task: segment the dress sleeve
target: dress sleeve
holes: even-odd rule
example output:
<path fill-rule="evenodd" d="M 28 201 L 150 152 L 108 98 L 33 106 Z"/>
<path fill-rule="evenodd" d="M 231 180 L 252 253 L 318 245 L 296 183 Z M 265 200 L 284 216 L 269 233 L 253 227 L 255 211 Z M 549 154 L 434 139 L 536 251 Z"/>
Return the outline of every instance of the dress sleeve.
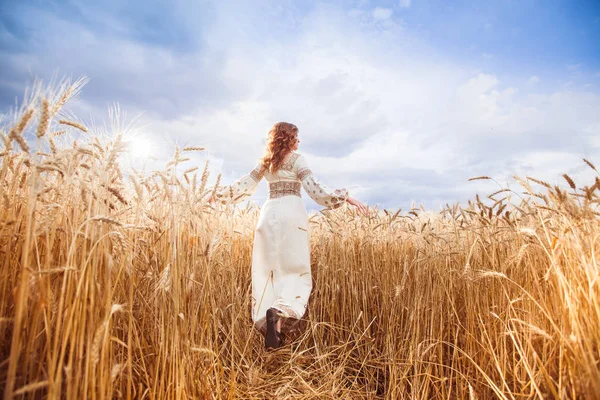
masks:
<path fill-rule="evenodd" d="M 304 157 L 300 155 L 297 161 L 297 176 L 306 192 L 317 204 L 334 209 L 339 207 L 348 199 L 348 192 L 346 188 L 335 189 L 331 189 L 317 180 L 308 166 Z"/>
<path fill-rule="evenodd" d="M 256 192 L 259 183 L 263 177 L 266 169 L 260 161 L 259 161 L 251 172 L 243 176 L 230 185 L 222 186 L 218 186 L 215 193 L 215 199 L 222 203 L 237 204 L 248 198 Z"/>

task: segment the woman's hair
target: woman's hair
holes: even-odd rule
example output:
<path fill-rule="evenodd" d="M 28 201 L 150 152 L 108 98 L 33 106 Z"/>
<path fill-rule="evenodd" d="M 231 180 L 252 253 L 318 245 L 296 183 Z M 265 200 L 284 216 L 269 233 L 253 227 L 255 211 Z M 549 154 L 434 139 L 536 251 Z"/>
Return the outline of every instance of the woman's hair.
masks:
<path fill-rule="evenodd" d="M 271 173 L 275 173 L 282 165 L 285 157 L 292 149 L 296 142 L 296 137 L 298 129 L 295 125 L 285 122 L 277 122 L 271 129 L 268 134 L 266 144 L 265 153 L 261 160 L 263 166 L 267 168 Z"/>

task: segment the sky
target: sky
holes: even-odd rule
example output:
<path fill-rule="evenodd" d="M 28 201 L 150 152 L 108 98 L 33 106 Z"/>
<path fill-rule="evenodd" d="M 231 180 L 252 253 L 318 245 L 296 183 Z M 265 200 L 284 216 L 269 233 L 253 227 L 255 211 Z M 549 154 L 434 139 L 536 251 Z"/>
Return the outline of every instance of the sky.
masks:
<path fill-rule="evenodd" d="M 178 146 L 205 146 L 208 151 L 194 154 L 186 169 L 209 160 L 214 179 L 220 171 L 226 184 L 249 172 L 263 152 L 267 131 L 278 121 L 292 122 L 299 127 L 299 153 L 304 155 L 318 180 L 332 188 L 347 188 L 352 196 L 373 207 L 407 210 L 414 204 L 433 209 L 497 191 L 495 182 L 467 180 L 483 174 L 518 190 L 511 176 L 531 176 L 565 186 L 562 173 L 570 174 L 580 186 L 592 183 L 593 171 L 583 162 L 583 158 L 600 165 L 600 2 L 596 0 L 532 0 L 442 1 L 438 0 L 342 1 L 147 1 L 104 1 L 0 0 L 0 113 L 8 113 L 34 79 L 87 76 L 90 80 L 68 110 L 86 124 L 107 120 L 116 103 L 140 128 L 131 139 L 133 151 L 125 157 L 131 164 L 149 169 L 160 168 Z M 267 184 L 263 181 L 251 201 L 260 204 L 267 199 Z M 308 210 L 321 209 L 303 193 Z"/>

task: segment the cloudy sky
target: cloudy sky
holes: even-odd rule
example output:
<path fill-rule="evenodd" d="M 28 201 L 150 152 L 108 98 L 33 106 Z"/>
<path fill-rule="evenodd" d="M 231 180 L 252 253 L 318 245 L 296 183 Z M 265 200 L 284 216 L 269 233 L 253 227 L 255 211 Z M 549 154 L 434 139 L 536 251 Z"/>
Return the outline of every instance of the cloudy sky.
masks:
<path fill-rule="evenodd" d="M 193 162 L 202 165 L 206 157 L 227 184 L 251 170 L 262 153 L 268 129 L 277 121 L 291 121 L 300 128 L 300 148 L 318 179 L 331 187 L 346 187 L 359 201 L 388 208 L 410 208 L 411 201 L 431 209 L 497 190 L 491 182 L 467 182 L 471 176 L 486 175 L 513 186 L 511 175 L 530 175 L 563 185 L 561 173 L 570 173 L 582 187 L 591 174 L 582 157 L 600 165 L 600 3 L 596 0 L 490 0 L 290 1 L 114 0 L 103 1 L 5 0 L 0 2 L 0 113 L 7 112 L 35 77 L 48 80 L 55 76 L 86 76 L 91 79 L 70 110 L 85 122 L 107 120 L 109 107 L 116 102 L 142 127 L 135 140 L 149 143 L 143 159 L 150 164 L 165 161 L 176 146 L 207 146 L 208 152 L 196 155 Z M 266 199 L 267 186 L 264 181 L 251 201 L 261 203 Z M 308 209 L 320 208 L 303 195 Z"/>

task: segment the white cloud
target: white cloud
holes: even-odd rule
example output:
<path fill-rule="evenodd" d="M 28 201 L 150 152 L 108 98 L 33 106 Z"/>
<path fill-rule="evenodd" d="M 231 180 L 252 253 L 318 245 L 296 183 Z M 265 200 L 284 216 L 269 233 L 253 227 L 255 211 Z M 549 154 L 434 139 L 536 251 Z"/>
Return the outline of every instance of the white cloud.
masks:
<path fill-rule="evenodd" d="M 540 82 L 540 78 L 538 76 L 534 75 L 529 78 L 527 82 L 530 84 L 536 84 Z"/>
<path fill-rule="evenodd" d="M 380 21 L 387 20 L 391 17 L 393 12 L 392 10 L 388 8 L 376 7 L 373 11 L 373 18 Z"/>
<path fill-rule="evenodd" d="M 583 133 L 588 136 L 587 137 L 590 145 L 597 149 L 600 149 L 600 123 L 594 123 L 596 124 L 591 124 L 583 129 Z"/>
<path fill-rule="evenodd" d="M 515 157 L 511 169 L 515 175 L 523 177 L 528 175 L 532 175 L 537 178 L 555 184 L 564 185 L 561 175 L 565 173 L 570 174 L 578 184 L 586 182 L 591 183 L 589 180 L 591 175 L 587 169 L 583 170 L 582 155 L 572 152 L 556 150 L 534 150 L 525 154 Z M 585 172 L 584 174 L 577 174 L 578 171 Z M 563 161 L 557 164 L 557 160 Z"/>
<path fill-rule="evenodd" d="M 411 5 L 411 0 L 400 0 L 399 3 L 402 8 L 409 8 Z"/>
<path fill-rule="evenodd" d="M 104 108 L 105 99 L 118 101 L 133 114 L 143 108 L 144 134 L 151 135 L 162 158 L 170 157 L 175 144 L 207 146 L 209 152 L 193 156 L 195 164 L 211 158 L 215 172 L 221 167 L 225 184 L 251 169 L 262 152 L 267 131 L 276 121 L 291 121 L 300 127 L 300 152 L 305 155 L 317 177 L 331 187 L 346 186 L 358 199 L 388 207 L 405 207 L 412 199 L 429 207 L 463 200 L 474 195 L 474 185 L 466 180 L 475 175 L 491 175 L 501 182 L 520 172 L 550 180 L 574 168 L 583 156 L 600 164 L 600 148 L 595 138 L 599 121 L 600 97 L 597 91 L 579 91 L 558 87 L 546 93 L 533 92 L 534 87 L 522 81 L 519 85 L 506 83 L 497 71 L 473 72 L 472 65 L 447 58 L 396 25 L 373 26 L 374 15 L 354 13 L 323 4 L 302 17 L 287 18 L 296 21 L 293 31 L 269 32 L 280 17 L 291 12 L 283 7 L 270 18 L 249 6 L 240 8 L 224 2 L 216 4 L 209 24 L 196 34 L 202 36 L 202 48 L 181 55 L 159 47 L 141 43 L 129 37 L 101 38 L 79 26 L 52 25 L 57 34 L 47 36 L 45 45 L 48 50 L 11 59 L 17 65 L 30 68 L 35 72 L 58 64 L 68 52 L 79 54 L 63 64 L 88 73 L 93 79 L 83 92 L 81 110 Z M 267 185 L 263 184 L 254 198 L 258 203 L 266 198 Z M 355 24 L 355 17 L 371 23 Z M 315 208 L 306 198 L 307 206 Z"/>

